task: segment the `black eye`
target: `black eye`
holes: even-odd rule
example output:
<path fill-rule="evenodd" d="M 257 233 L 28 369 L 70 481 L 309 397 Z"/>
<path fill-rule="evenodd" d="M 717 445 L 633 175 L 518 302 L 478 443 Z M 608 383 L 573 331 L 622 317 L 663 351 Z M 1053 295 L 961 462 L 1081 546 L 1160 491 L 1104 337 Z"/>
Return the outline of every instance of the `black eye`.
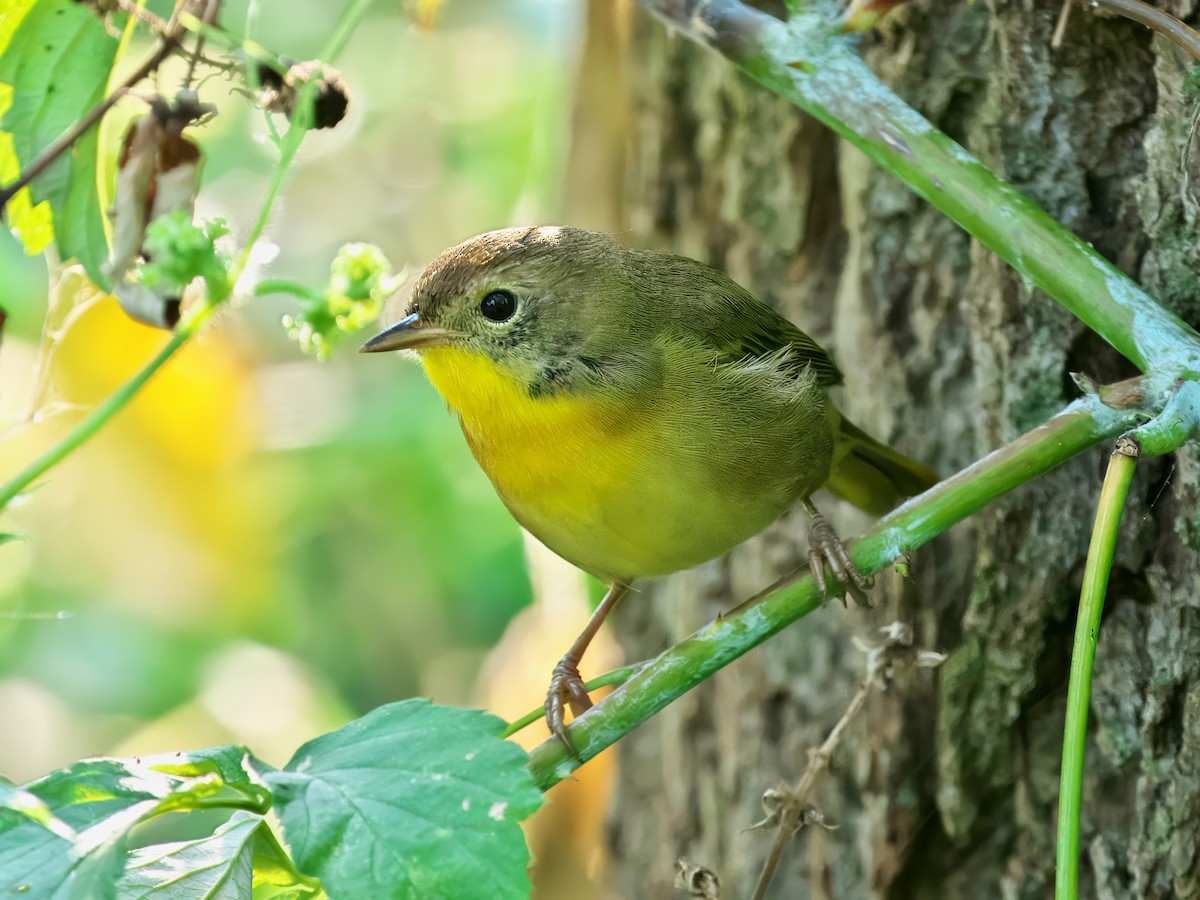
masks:
<path fill-rule="evenodd" d="M 511 292 L 506 290 L 495 290 L 485 295 L 480 304 L 480 311 L 488 319 L 497 322 L 503 322 L 512 317 L 516 310 L 517 302 L 515 295 Z"/>

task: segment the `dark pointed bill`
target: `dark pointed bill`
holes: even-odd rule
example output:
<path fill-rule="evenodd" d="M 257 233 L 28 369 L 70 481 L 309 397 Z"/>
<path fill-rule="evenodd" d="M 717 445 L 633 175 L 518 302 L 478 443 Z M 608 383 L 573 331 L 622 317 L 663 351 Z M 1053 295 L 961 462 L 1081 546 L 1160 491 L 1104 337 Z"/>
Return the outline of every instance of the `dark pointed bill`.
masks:
<path fill-rule="evenodd" d="M 407 349 L 417 349 L 442 342 L 449 333 L 443 329 L 423 324 L 419 313 L 413 312 L 369 340 L 361 347 L 359 352 L 368 353 L 393 351 Z"/>

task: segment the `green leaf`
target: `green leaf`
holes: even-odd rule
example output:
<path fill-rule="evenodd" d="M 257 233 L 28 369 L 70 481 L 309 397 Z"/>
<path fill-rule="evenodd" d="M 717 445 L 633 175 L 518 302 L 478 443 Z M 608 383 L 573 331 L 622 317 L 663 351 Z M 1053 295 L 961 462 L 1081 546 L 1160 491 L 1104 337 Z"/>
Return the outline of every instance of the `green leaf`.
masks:
<path fill-rule="evenodd" d="M 112 761 L 82 762 L 24 787 L 24 791 L 42 805 L 35 818 L 25 810 L 35 808 L 29 800 L 20 812 L 9 802 L 0 812 L 0 894 L 42 898 L 86 897 L 106 900 L 114 896 L 115 882 L 122 868 L 125 837 L 133 823 L 157 803 L 154 797 L 136 786 L 120 783 L 123 770 Z M 98 830 L 106 817 L 115 819 L 110 828 Z M 61 826 L 51 830 L 42 820 L 47 817 Z"/>
<path fill-rule="evenodd" d="M 16 786 L 4 779 L 0 779 L 0 807 L 22 814 L 55 834 L 67 840 L 74 840 L 75 831 L 53 815 L 48 806 L 34 794 Z"/>
<path fill-rule="evenodd" d="M 254 899 L 259 900 L 270 897 L 279 900 L 292 900 L 325 896 L 319 882 L 300 873 L 290 857 L 280 845 L 274 833 L 270 828 L 264 827 L 258 832 L 254 858 Z"/>
<path fill-rule="evenodd" d="M 131 854 L 117 891 L 118 900 L 239 900 L 251 896 L 256 885 L 269 886 L 277 897 L 286 892 L 296 897 L 313 897 L 320 888 L 294 871 L 262 816 L 238 812 L 211 836 L 191 841 L 153 845 L 136 850 Z"/>
<path fill-rule="evenodd" d="M 8 182 L 103 98 L 119 41 L 107 33 L 99 17 L 74 0 L 39 0 L 21 17 L 22 2 L 5 11 L 0 19 L 0 41 L 13 20 L 20 18 L 0 56 L 0 130 L 11 138 L 0 142 L 0 179 Z M 37 204 L 48 202 L 60 256 L 79 260 L 95 283 L 108 290 L 112 285 L 102 269 L 108 253 L 97 182 L 98 128 L 94 126 L 32 182 L 29 188 L 31 200 L 11 211 L 10 222 L 30 253 L 43 249 L 48 236 L 44 215 Z"/>
<path fill-rule="evenodd" d="M 99 900 L 112 897 L 124 861 L 127 836 L 137 824 L 168 810 L 252 805 L 265 812 L 270 797 L 260 781 L 256 764 L 243 747 L 223 747 L 207 750 L 127 760 L 99 759 L 82 761 L 17 789 L 7 785 L 0 793 L 0 896 L 47 897 L 82 897 Z"/>
<path fill-rule="evenodd" d="M 418 699 L 380 707 L 366 716 L 302 746 L 284 769 L 264 776 L 274 793 L 278 813 L 299 870 L 318 877 L 332 897 L 413 898 L 528 898 L 528 850 L 518 823 L 539 807 L 542 798 L 526 768 L 527 756 L 521 748 L 498 737 L 505 723 L 481 711 L 435 706 Z"/>

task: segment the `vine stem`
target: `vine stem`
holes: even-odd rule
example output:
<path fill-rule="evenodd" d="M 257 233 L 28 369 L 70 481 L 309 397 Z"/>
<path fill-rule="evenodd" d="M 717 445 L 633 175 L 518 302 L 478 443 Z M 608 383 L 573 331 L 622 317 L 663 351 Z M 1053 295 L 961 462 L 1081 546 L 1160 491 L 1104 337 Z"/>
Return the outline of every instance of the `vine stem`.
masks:
<path fill-rule="evenodd" d="M 723 54 L 761 84 L 816 118 L 855 146 L 1012 265 L 1025 278 L 1067 308 L 1143 371 L 1155 370 L 1173 378 L 1200 378 L 1200 334 L 1155 300 L 1116 267 L 925 119 L 888 88 L 859 57 L 853 38 L 841 33 L 837 23 L 824 19 L 819 5 L 796 3 L 786 22 L 736 0 L 639 0 L 643 7 L 697 42 Z"/>
<path fill-rule="evenodd" d="M 1055 900 L 1075 900 L 1078 896 L 1082 790 L 1091 683 L 1102 612 L 1121 519 L 1130 485 L 1141 449 L 1137 441 L 1127 435 L 1120 438 L 1110 459 L 1100 496 L 1085 568 L 1073 646 L 1064 733 L 1059 804 Z"/>
<path fill-rule="evenodd" d="M 547 740 L 531 752 L 530 769 L 541 790 L 548 789 L 699 683 L 823 604 L 812 578 L 801 570 L 784 578 L 638 668 L 622 686 L 568 726 L 571 740 L 580 753 L 574 758 L 558 739 Z M 865 574 L 875 573 L 899 560 L 1004 493 L 1060 465 L 1078 453 L 1143 421 L 1141 379 L 1108 387 L 1074 402 L 1052 419 L 893 511 L 855 542 L 850 552 L 857 568 Z"/>
<path fill-rule="evenodd" d="M 1083 5 L 1103 9 L 1136 22 L 1166 37 L 1194 58 L 1200 61 L 1200 34 L 1178 18 L 1141 0 L 1091 0 Z"/>
<path fill-rule="evenodd" d="M 205 302 L 192 310 L 179 324 L 169 340 L 142 368 L 97 406 L 65 436 L 0 486 L 0 510 L 4 509 L 9 503 L 49 470 L 96 434 L 115 415 L 126 406 L 149 380 L 211 317 L 216 307 Z"/>

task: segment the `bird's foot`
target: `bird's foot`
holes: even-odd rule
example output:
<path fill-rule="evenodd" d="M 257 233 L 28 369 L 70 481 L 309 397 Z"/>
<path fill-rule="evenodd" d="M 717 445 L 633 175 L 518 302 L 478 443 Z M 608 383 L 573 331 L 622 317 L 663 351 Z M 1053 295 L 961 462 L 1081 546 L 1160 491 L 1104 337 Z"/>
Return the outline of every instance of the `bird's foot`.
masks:
<path fill-rule="evenodd" d="M 564 719 L 566 705 L 570 705 L 571 710 L 577 718 L 593 705 L 577 667 L 577 662 L 568 655 L 555 666 L 545 702 L 545 719 L 552 734 L 559 739 L 573 756 L 578 758 L 579 754 L 567 731 Z"/>
<path fill-rule="evenodd" d="M 873 579 L 860 573 L 831 524 L 822 515 L 814 514 L 809 531 L 810 561 L 812 574 L 822 595 L 829 597 L 823 564 L 828 563 L 836 580 L 845 586 L 846 591 L 859 606 L 869 607 L 870 603 L 865 591 L 873 587 Z M 845 604 L 844 593 L 841 598 Z"/>

